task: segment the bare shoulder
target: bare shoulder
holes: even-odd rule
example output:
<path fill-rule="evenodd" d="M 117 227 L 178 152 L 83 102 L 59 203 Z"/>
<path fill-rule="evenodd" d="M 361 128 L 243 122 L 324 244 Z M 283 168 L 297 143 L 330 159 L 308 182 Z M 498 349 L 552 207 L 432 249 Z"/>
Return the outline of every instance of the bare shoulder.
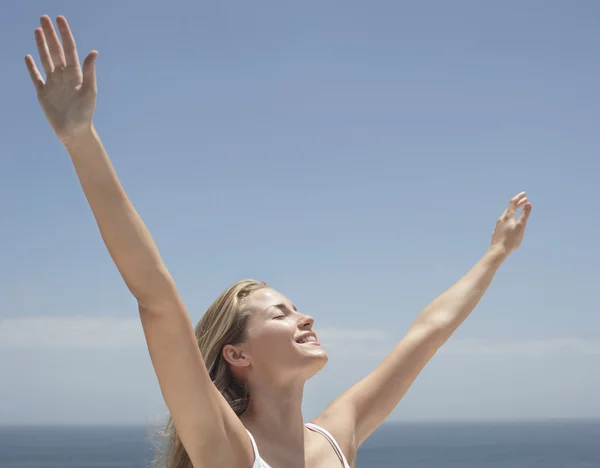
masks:
<path fill-rule="evenodd" d="M 355 419 L 351 413 L 344 408 L 343 404 L 335 401 L 314 419 L 311 422 L 321 427 L 331 434 L 338 444 L 351 466 L 353 466 L 355 461 L 358 448 L 355 433 Z"/>

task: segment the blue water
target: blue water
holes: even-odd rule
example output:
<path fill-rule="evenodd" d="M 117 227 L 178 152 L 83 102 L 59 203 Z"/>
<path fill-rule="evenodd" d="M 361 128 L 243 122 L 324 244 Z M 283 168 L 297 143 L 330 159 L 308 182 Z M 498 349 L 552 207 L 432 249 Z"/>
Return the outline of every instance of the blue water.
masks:
<path fill-rule="evenodd" d="M 357 466 L 363 468 L 600 468 L 600 421 L 587 422 L 471 424 L 386 424 L 373 434 L 359 452 Z M 143 468 L 148 466 L 153 454 L 148 427 L 95 427 L 13 428 L 0 428 L 0 468 Z"/>

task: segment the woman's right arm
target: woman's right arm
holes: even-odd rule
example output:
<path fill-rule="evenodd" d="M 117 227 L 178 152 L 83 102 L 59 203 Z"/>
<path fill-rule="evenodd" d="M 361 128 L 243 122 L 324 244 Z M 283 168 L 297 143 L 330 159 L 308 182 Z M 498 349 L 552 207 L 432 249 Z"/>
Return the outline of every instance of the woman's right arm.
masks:
<path fill-rule="evenodd" d="M 83 132 L 66 144 L 82 187 L 111 256 L 130 290 L 138 302 L 141 320 L 150 356 L 165 400 L 177 430 L 191 459 L 202 466 L 251 466 L 252 451 L 245 428 L 211 381 L 202 358 L 188 313 L 146 227 L 122 188 L 96 132 L 93 128 L 88 132 Z M 210 460 L 217 456 L 227 457 L 227 460 Z M 237 459 L 231 461 L 232 454 L 238 454 Z"/>
<path fill-rule="evenodd" d="M 57 23 L 64 44 L 60 44 L 50 18 L 44 15 L 41 19 L 42 29 L 36 29 L 35 35 L 41 61 L 47 76 L 45 83 L 30 56 L 26 56 L 26 62 L 41 105 L 53 129 L 68 151 L 84 193 L 91 208 L 106 246 L 130 291 L 138 301 L 141 319 L 150 355 L 163 395 L 181 439 L 193 463 L 197 466 L 251 466 L 253 458 L 252 447 L 243 425 L 211 381 L 199 350 L 190 318 L 174 284 L 146 227 L 130 201 L 121 185 L 92 122 L 97 93 L 95 73 L 96 52 L 89 53 L 81 70 L 73 37 L 64 17 L 57 17 Z"/>

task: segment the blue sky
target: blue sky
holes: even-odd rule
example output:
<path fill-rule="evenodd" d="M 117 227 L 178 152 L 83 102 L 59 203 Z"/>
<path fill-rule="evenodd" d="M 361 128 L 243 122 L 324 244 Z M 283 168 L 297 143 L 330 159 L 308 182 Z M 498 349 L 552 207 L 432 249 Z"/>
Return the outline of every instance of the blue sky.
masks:
<path fill-rule="evenodd" d="M 105 250 L 66 153 L 40 111 L 22 57 L 36 51 L 32 33 L 41 14 L 66 15 L 75 34 L 81 56 L 97 48 L 99 93 L 95 123 L 131 199 L 148 225 L 195 321 L 225 286 L 244 277 L 265 279 L 314 317 L 332 356 L 327 367 L 306 389 L 306 416 L 314 416 L 330 399 L 370 371 L 403 334 L 418 312 L 470 268 L 487 249 L 495 221 L 512 195 L 526 189 L 534 206 L 523 246 L 503 266 L 479 307 L 423 372 L 390 420 L 600 417 L 600 309 L 597 299 L 600 227 L 600 132 L 600 64 L 598 58 L 600 4 L 592 1 L 422 2 L 279 2 L 208 4 L 193 2 L 51 2 L 33 1 L 11 5 L 0 20 L 0 51 L 3 58 L 0 154 L 0 194 L 2 205 L 0 287 L 0 423 L 135 424 L 154 420 L 164 409 L 138 323 L 135 304 Z"/>

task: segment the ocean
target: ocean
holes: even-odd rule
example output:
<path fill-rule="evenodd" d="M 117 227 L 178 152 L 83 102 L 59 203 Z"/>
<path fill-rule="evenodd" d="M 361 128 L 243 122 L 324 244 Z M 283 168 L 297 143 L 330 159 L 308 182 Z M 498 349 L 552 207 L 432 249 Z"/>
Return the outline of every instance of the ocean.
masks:
<path fill-rule="evenodd" d="M 357 464 L 360 468 L 590 468 L 600 468 L 600 421 L 571 422 L 486 423 L 450 423 L 444 424 L 422 423 L 387 423 L 380 427 L 360 449 Z M 0 468 L 143 468 L 148 466 L 154 452 L 150 440 L 150 429 L 143 427 L 4 427 L 0 429 Z"/>

